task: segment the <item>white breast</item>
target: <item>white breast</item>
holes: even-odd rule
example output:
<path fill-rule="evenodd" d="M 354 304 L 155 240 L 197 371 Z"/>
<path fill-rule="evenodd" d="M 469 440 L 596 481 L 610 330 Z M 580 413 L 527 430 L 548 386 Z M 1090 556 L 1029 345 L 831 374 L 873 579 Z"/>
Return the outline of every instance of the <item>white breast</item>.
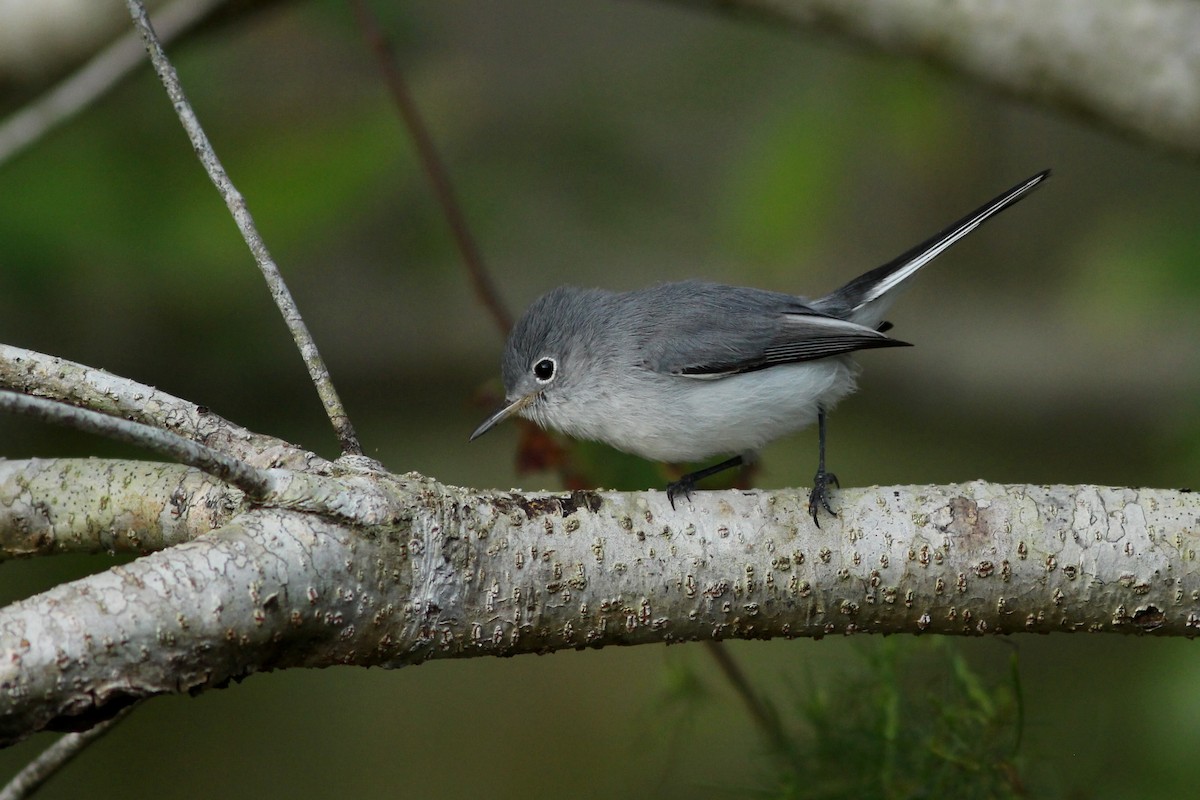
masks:
<path fill-rule="evenodd" d="M 697 461 L 718 455 L 753 453 L 772 441 L 814 423 L 820 405 L 828 410 L 855 387 L 856 366 L 845 357 L 785 365 L 714 379 L 703 379 L 642 372 L 626 383 L 620 392 L 592 392 L 586 405 L 573 404 L 569 414 L 557 415 L 554 409 L 546 409 L 543 421 L 574 437 L 602 441 L 618 449 L 655 461 L 676 462 Z"/>

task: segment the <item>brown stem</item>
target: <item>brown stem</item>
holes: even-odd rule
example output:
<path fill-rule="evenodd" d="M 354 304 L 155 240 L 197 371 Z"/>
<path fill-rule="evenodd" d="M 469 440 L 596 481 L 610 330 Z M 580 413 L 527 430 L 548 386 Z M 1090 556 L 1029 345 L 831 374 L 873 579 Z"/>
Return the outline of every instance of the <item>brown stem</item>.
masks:
<path fill-rule="evenodd" d="M 377 18 L 364 0 L 348 0 L 363 36 L 377 57 L 382 75 L 414 144 L 417 154 L 448 224 L 479 299 L 487 309 L 502 334 L 506 336 L 513 323 L 511 315 L 501 299 L 472 236 L 446 169 L 438 154 L 432 138 L 410 93 L 397 63 L 390 43 L 382 31 Z"/>
<path fill-rule="evenodd" d="M 739 696 L 751 717 L 776 753 L 785 754 L 790 751 L 791 745 L 774 710 L 762 700 L 751 685 L 749 680 L 722 641 L 706 640 L 704 644 L 727 680 Z"/>

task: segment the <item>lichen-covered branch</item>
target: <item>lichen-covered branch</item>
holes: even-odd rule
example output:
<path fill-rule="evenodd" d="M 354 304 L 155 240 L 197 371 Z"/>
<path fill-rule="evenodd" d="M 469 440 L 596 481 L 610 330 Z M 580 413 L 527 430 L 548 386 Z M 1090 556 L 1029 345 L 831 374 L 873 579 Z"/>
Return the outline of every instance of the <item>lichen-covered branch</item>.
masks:
<path fill-rule="evenodd" d="M 274 486 L 269 472 L 252 466 L 229 455 L 169 431 L 56 401 L 0 389 L 0 413 L 13 413 L 99 435 L 143 447 L 161 456 L 174 459 L 237 487 L 253 500 L 260 500 L 271 494 Z"/>
<path fill-rule="evenodd" d="M 1088 0 L 918 0 L 670 0 L 678 4 L 736 14 L 802 30 L 834 33 L 882 51 L 919 58 L 1010 95 L 1082 116 L 1141 139 L 1193 156 L 1200 154 L 1200 5 L 1192 0 L 1127 0 L 1105 3 Z"/>
<path fill-rule="evenodd" d="M 30 395 L 52 399 L 170 431 L 258 467 L 315 468 L 320 460 L 314 454 L 275 438 L 252 432 L 223 418 L 206 408 L 173 396 L 146 385 L 68 360 L 0 343 L 0 389 L 9 389 Z"/>
<path fill-rule="evenodd" d="M 193 468 L 152 462 L 90 459 L 39 459 L 15 461 L 0 459 L 0 562 L 10 558 L 76 552 L 147 553 L 187 541 L 221 526 L 248 505 L 241 492 Z"/>
<path fill-rule="evenodd" d="M 417 475 L 392 476 L 363 461 L 343 459 L 321 486 L 336 514 L 267 505 L 244 510 L 211 534 L 23 601 L 0 611 L 0 742 L 11 742 L 37 730 L 83 728 L 146 696 L 218 687 L 252 672 L 287 667 L 350 664 L 398 667 L 437 658 L 548 652 L 561 649 L 711 639 L 816 636 L 862 632 L 980 634 L 1067 631 L 1104 631 L 1192 636 L 1200 632 L 1200 496 L 1183 492 L 1078 486 L 1034 487 L 987 484 L 849 489 L 837 493 L 839 517 L 816 529 L 800 492 L 696 492 L 690 505 L 673 511 L 661 492 L 498 493 L 448 487 Z"/>

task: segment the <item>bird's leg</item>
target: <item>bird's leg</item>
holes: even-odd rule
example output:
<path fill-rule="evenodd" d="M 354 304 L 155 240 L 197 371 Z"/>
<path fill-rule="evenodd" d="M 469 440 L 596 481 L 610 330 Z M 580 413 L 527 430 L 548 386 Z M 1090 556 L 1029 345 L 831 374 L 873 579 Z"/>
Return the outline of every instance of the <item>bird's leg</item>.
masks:
<path fill-rule="evenodd" d="M 669 502 L 674 510 L 675 506 L 675 497 L 681 494 L 685 499 L 689 499 L 691 491 L 695 488 L 695 482 L 728 469 L 745 464 L 743 456 L 739 455 L 714 465 L 682 476 L 679 480 L 669 483 L 666 490 Z"/>
<path fill-rule="evenodd" d="M 818 416 L 819 460 L 817 471 L 814 478 L 814 485 L 809 498 L 809 510 L 815 524 L 819 527 L 818 514 L 819 508 L 823 507 L 830 515 L 836 515 L 829 504 L 829 485 L 840 486 L 837 477 L 832 473 L 827 472 L 825 468 L 826 416 L 824 407 L 818 407 Z"/>

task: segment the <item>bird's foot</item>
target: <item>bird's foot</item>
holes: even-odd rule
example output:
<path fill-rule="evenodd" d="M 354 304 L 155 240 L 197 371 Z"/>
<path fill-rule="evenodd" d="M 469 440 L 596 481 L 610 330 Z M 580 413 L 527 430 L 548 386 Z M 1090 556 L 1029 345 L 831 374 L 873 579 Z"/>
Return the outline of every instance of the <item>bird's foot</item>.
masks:
<path fill-rule="evenodd" d="M 814 484 L 809 497 L 809 511 L 815 523 L 819 529 L 818 511 L 822 508 L 831 515 L 837 516 L 829 504 L 829 489 L 831 485 L 841 488 L 837 478 L 833 473 L 826 472 L 822 469 L 817 472 L 814 478 Z"/>
<path fill-rule="evenodd" d="M 683 475 L 676 481 L 669 483 L 667 487 L 667 495 L 673 510 L 675 509 L 675 498 L 682 494 L 685 500 L 690 500 L 690 494 L 694 489 L 697 481 L 734 467 L 740 466 L 745 463 L 744 456 L 738 455 L 712 466 Z"/>
<path fill-rule="evenodd" d="M 690 494 L 695 488 L 695 477 L 691 474 L 686 474 L 676 481 L 668 483 L 666 490 L 667 497 L 673 510 L 675 509 L 675 500 L 677 496 L 682 496 L 684 500 L 690 501 Z"/>

